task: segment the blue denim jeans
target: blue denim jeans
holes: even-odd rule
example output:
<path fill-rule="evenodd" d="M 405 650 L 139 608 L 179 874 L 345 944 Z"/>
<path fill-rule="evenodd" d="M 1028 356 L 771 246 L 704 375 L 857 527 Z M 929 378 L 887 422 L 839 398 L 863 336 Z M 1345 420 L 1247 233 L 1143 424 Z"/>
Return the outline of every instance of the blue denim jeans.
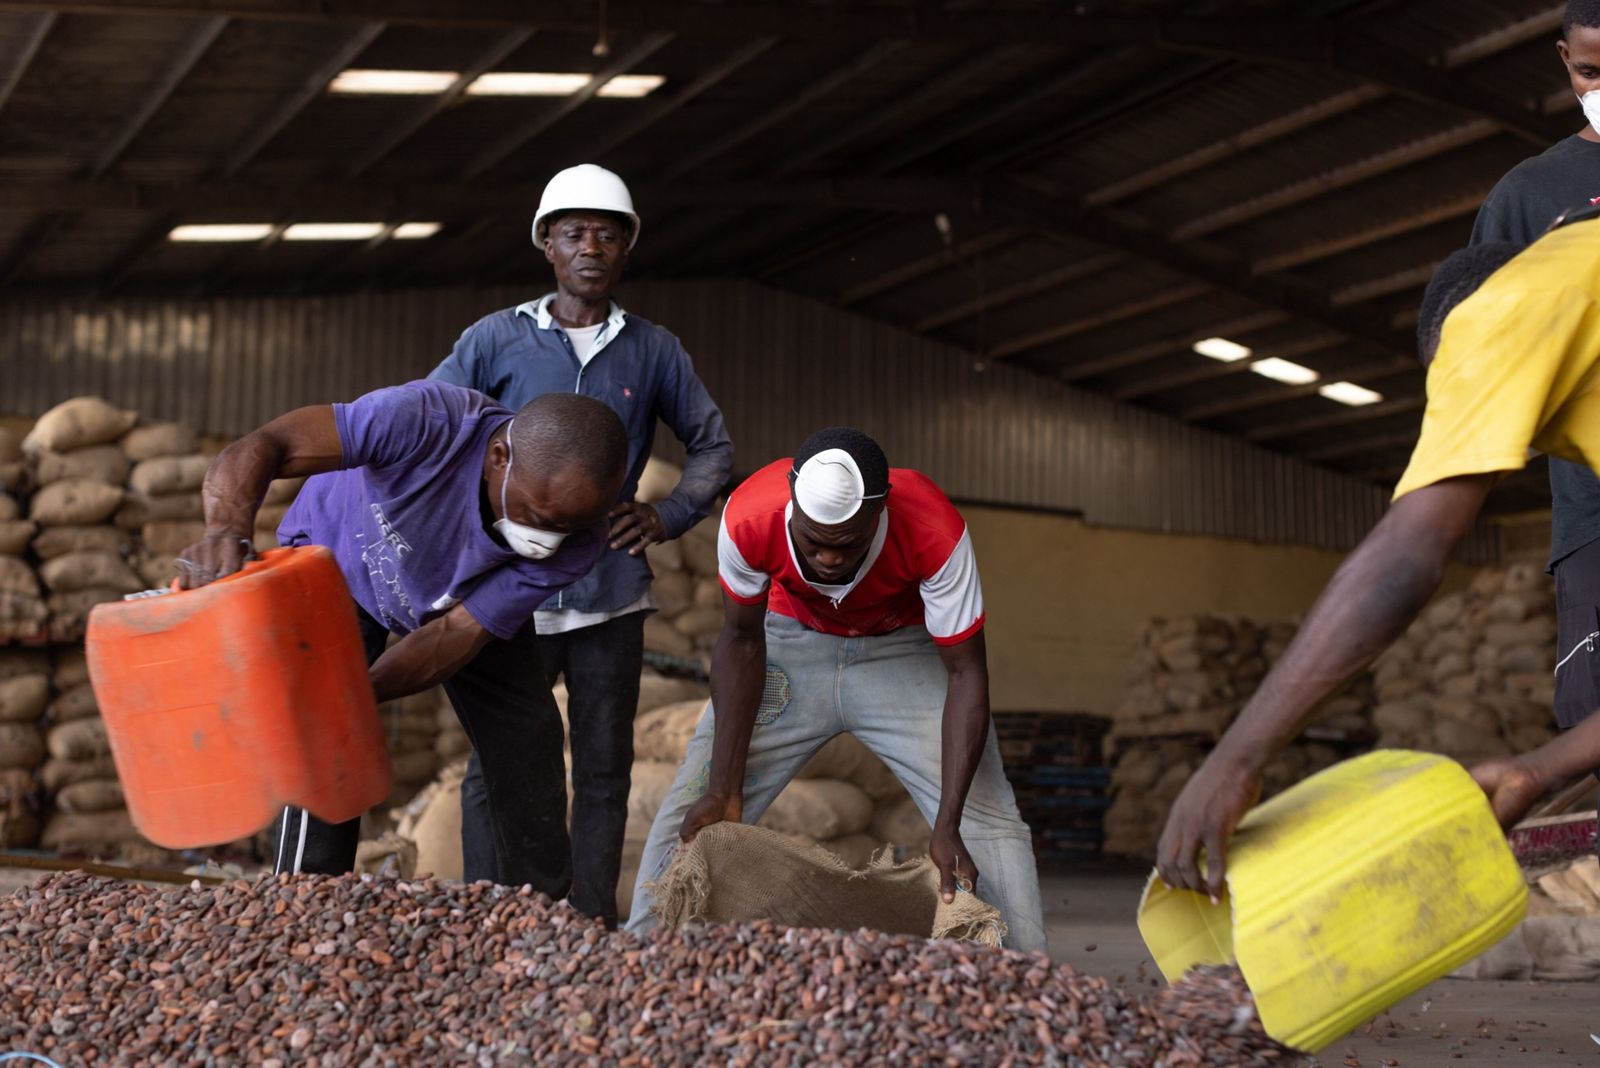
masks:
<path fill-rule="evenodd" d="M 893 771 L 931 824 L 938 811 L 941 783 L 941 731 L 948 674 L 925 627 L 908 627 L 880 636 L 845 638 L 814 632 L 786 616 L 766 616 L 767 678 L 749 746 L 743 802 L 743 821 L 753 824 L 816 751 L 836 734 L 850 732 Z M 1009 928 L 1007 947 L 1042 953 L 1046 948 L 1039 887 L 1029 830 L 1021 818 L 1003 770 L 992 725 L 966 804 L 959 832 L 979 872 L 978 894 L 998 908 Z M 708 703 L 671 790 L 654 820 L 643 854 L 627 929 L 640 934 L 655 926 L 649 883 L 660 877 L 676 852 L 683 817 L 708 788 L 714 718 Z"/>

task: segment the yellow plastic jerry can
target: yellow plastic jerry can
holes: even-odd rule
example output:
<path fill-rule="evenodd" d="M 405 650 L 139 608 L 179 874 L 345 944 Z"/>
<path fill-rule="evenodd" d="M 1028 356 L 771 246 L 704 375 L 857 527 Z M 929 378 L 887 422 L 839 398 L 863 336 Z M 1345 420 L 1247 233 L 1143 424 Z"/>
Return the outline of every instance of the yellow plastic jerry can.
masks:
<path fill-rule="evenodd" d="M 1204 895 L 1171 889 L 1153 875 L 1141 901 L 1138 924 L 1147 946 L 1167 980 L 1175 982 L 1196 965 L 1237 963 L 1254 996 L 1267 1034 L 1290 1047 L 1315 1052 L 1338 1040 L 1357 1026 L 1496 944 L 1524 918 L 1528 897 L 1525 881 L 1481 790 L 1459 763 L 1437 755 L 1385 749 L 1331 767 L 1247 813 L 1228 849 L 1226 894 L 1217 906 Z"/>

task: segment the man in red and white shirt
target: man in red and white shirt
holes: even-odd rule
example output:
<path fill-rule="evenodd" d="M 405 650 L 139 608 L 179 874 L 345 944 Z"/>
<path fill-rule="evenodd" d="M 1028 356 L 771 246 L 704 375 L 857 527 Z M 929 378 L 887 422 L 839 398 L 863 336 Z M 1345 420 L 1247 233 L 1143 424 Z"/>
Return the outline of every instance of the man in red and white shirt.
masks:
<path fill-rule="evenodd" d="M 1007 945 L 1032 952 L 1046 949 L 1031 834 L 1018 813 L 990 723 L 982 590 L 969 533 L 960 514 L 931 480 L 913 469 L 890 469 L 878 443 L 856 429 L 832 428 L 813 434 L 795 455 L 762 468 L 731 495 L 719 531 L 719 569 L 727 616 L 711 666 L 712 699 L 646 842 L 628 928 L 639 933 L 654 925 L 649 884 L 663 873 L 680 840 L 689 842 L 702 827 L 725 820 L 754 822 L 815 752 L 837 733 L 851 732 L 893 770 L 934 828 L 929 853 L 939 869 L 946 901 L 966 886 L 997 906 L 1009 928 Z"/>

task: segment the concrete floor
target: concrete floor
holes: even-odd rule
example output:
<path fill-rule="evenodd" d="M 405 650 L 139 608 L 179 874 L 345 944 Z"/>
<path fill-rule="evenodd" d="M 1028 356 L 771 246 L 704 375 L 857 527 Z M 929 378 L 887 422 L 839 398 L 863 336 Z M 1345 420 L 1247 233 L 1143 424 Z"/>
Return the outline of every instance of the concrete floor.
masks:
<path fill-rule="evenodd" d="M 1520 982 L 1471 982 L 1447 979 L 1437 982 L 1375 1022 L 1321 1053 L 1320 1063 L 1325 1066 L 1425 1068 L 1494 1063 L 1517 1064 L 1532 1067 L 1578 1065 L 1600 1068 L 1600 1045 L 1590 1035 L 1600 1032 L 1600 985 Z M 1133 920 L 1148 869 L 1096 864 L 1076 869 L 1045 871 L 1041 876 L 1051 957 L 1084 971 L 1154 988 L 1160 975 L 1144 948 Z"/>

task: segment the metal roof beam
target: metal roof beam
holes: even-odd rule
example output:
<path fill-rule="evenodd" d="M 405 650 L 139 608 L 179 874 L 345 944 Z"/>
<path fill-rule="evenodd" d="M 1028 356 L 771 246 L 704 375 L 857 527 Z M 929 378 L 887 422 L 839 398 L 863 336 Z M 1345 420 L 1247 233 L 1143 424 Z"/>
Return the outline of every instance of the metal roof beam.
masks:
<path fill-rule="evenodd" d="M 1281 311 L 1257 312 L 1174 334 L 1096 359 L 1076 362 L 1064 367 L 1058 376 L 1062 382 L 1071 383 L 1126 369 L 1162 355 L 1188 348 L 1200 340 L 1215 336 L 1233 337 L 1256 330 L 1269 328 L 1291 321 L 1291 315 Z"/>
<path fill-rule="evenodd" d="M 995 229 L 921 257 L 895 268 L 880 272 L 869 280 L 842 291 L 835 297 L 834 304 L 840 307 L 849 307 L 909 284 L 939 271 L 957 267 L 963 257 L 980 255 L 1009 242 L 1029 239 L 1025 228 L 1012 226 Z"/>
<path fill-rule="evenodd" d="M 1357 435 L 1348 437 L 1338 444 L 1297 454 L 1310 462 L 1319 464 L 1377 451 L 1415 446 L 1421 428 L 1413 428 L 1408 431 L 1371 437 Z"/>
<path fill-rule="evenodd" d="M 1021 282 L 995 289 L 987 289 L 969 300 L 940 309 L 916 321 L 910 327 L 914 332 L 925 333 L 957 323 L 992 310 L 1071 283 L 1113 267 L 1125 260 L 1119 253 L 1106 253 L 1077 260 L 1060 268 L 1038 274 Z"/>
<path fill-rule="evenodd" d="M 658 32 L 649 35 L 640 43 L 605 66 L 581 89 L 557 101 L 522 125 L 515 128 L 465 165 L 460 171 L 462 179 L 474 179 L 498 164 L 592 100 L 603 86 L 617 76 L 628 72 L 667 45 L 675 36 L 669 32 Z"/>
<path fill-rule="evenodd" d="M 288 96 L 236 145 L 218 167 L 220 177 L 230 178 L 236 175 L 247 165 L 313 101 L 324 92 L 335 76 L 359 56 L 387 27 L 384 22 L 374 22 L 357 27 L 329 58 L 308 75 L 299 87 Z"/>
<path fill-rule="evenodd" d="M 46 11 L 36 17 L 28 34 L 11 65 L 0 82 L 0 110 L 4 109 L 33 62 L 59 17 L 55 11 Z"/>
<path fill-rule="evenodd" d="M 135 111 L 122 126 L 113 140 L 105 145 L 88 167 L 89 178 L 99 178 L 109 171 L 172 95 L 226 28 L 229 20 L 223 16 L 205 20 L 194 30 Z"/>
<path fill-rule="evenodd" d="M 1342 427 L 1355 423 L 1422 410 L 1426 404 L 1426 395 L 1411 395 L 1388 400 L 1375 404 L 1352 407 L 1317 418 L 1288 420 L 1253 428 L 1245 434 L 1246 440 L 1258 444 L 1293 437 L 1301 434 Z"/>
<path fill-rule="evenodd" d="M 1320 333 L 1307 338 L 1256 349 L 1249 358 L 1223 363 L 1196 357 L 1196 365 L 1178 373 L 1159 378 L 1143 379 L 1131 385 L 1112 391 L 1113 398 L 1122 401 L 1130 401 L 1159 393 L 1245 372 L 1254 364 L 1266 359 L 1275 358 L 1291 360 L 1329 350 L 1345 343 L 1346 339 L 1338 333 Z"/>
<path fill-rule="evenodd" d="M 1202 296 L 1210 291 L 1209 285 L 1198 284 L 1167 286 L 1154 293 L 1086 315 L 1076 317 L 1043 330 L 1003 340 L 987 349 L 982 355 L 995 359 L 1006 359 L 1021 353 L 1086 332 L 1133 318 Z"/>
<path fill-rule="evenodd" d="M 494 69 L 533 36 L 534 29 L 526 27 L 517 27 L 507 31 L 461 73 L 459 77 L 439 95 L 423 98 L 401 119 L 377 138 L 371 148 L 351 162 L 343 172 L 346 178 L 359 177 L 385 158 L 434 118 L 457 103 L 465 94 L 468 87 L 482 75 Z"/>
<path fill-rule="evenodd" d="M 0 264 L 0 287 L 10 285 L 28 261 L 46 245 L 64 223 L 66 217 L 60 213 L 47 213 L 36 218 L 12 245 L 12 249 Z"/>
<path fill-rule="evenodd" d="M 1195 407 L 1180 412 L 1177 417 L 1186 422 L 1202 422 L 1227 415 L 1232 415 L 1313 395 L 1328 381 L 1320 379 L 1316 382 L 1296 386 L 1284 385 L 1280 387 Z M 1420 366 L 1416 360 L 1395 359 L 1372 362 L 1342 374 L 1336 380 L 1356 382 L 1377 379 L 1403 373 L 1420 371 Z"/>

